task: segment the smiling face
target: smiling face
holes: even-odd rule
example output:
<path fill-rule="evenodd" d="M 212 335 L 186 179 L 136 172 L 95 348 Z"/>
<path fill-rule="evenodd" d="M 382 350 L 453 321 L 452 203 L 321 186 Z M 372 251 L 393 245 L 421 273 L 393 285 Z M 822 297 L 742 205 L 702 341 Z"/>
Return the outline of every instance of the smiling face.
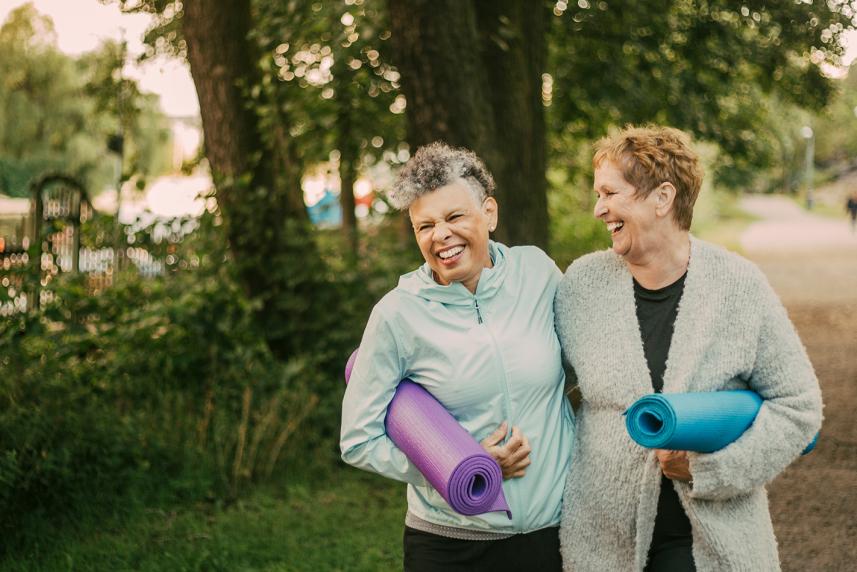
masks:
<path fill-rule="evenodd" d="M 466 182 L 461 179 L 422 195 L 411 204 L 409 212 L 418 245 L 424 258 L 432 269 L 438 283 L 445 285 L 460 281 L 470 292 L 475 292 L 482 269 L 492 265 L 488 249 L 489 229 L 493 230 L 497 221 L 497 204 L 493 197 L 486 198 L 481 204 Z"/>
<path fill-rule="evenodd" d="M 593 215 L 605 222 L 611 234 L 613 251 L 624 257 L 630 262 L 642 260 L 652 249 L 657 247 L 659 234 L 658 229 L 662 221 L 658 214 L 658 192 L 651 192 L 646 196 L 637 196 L 637 189 L 626 180 L 622 172 L 613 162 L 605 160 L 596 168 L 594 178 L 594 188 L 597 198 Z"/>

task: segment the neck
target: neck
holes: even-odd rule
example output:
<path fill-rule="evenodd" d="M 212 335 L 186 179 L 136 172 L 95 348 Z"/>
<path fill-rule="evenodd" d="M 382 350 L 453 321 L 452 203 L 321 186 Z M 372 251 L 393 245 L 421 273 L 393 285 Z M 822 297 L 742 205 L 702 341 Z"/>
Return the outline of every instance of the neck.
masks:
<path fill-rule="evenodd" d="M 660 289 L 673 283 L 677 280 L 687 271 L 690 257 L 690 240 L 688 231 L 678 231 L 662 236 L 658 247 L 645 255 L 633 261 L 626 259 L 626 263 L 634 279 L 645 288 L 653 290 Z"/>
<path fill-rule="evenodd" d="M 481 268 L 480 272 L 475 276 L 461 281 L 461 283 L 471 294 L 475 294 L 481 275 Z M 432 277 L 437 283 L 445 286 L 451 284 L 448 282 L 444 282 L 434 270 L 432 270 Z M 489 255 L 483 265 L 483 268 L 493 268 L 493 261 Z"/>
<path fill-rule="evenodd" d="M 475 295 L 479 280 L 479 276 L 472 279 L 463 281 L 461 282 L 470 293 Z M 481 271 L 480 274 L 481 277 Z"/>
<path fill-rule="evenodd" d="M 475 295 L 476 290 L 481 276 L 481 269 L 480 272 L 475 276 L 469 279 L 462 281 L 462 283 L 467 289 L 470 293 Z M 483 264 L 483 268 L 493 268 L 493 262 L 489 254 Z"/>

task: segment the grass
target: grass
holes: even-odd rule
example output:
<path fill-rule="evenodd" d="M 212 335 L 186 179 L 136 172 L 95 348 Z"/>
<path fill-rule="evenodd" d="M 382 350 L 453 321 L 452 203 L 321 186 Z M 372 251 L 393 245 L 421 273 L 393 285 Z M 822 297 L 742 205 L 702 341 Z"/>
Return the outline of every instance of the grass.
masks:
<path fill-rule="evenodd" d="M 65 531 L 37 553 L 13 555 L 0 564 L 1 572 L 60 571 L 258 571 L 275 572 L 332 571 L 380 571 L 401 569 L 401 538 L 406 507 L 404 485 L 352 469 L 342 468 L 321 482 L 303 482 L 277 487 L 262 487 L 227 508 L 210 503 L 140 510 L 106 527 L 91 525 L 72 531 Z"/>

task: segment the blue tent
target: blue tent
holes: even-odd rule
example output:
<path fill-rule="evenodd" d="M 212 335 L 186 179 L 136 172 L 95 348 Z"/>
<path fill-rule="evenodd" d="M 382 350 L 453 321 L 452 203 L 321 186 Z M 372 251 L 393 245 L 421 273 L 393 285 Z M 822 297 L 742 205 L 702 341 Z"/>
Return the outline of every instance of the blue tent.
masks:
<path fill-rule="evenodd" d="M 307 208 L 310 219 L 313 224 L 320 226 L 337 226 L 341 224 L 342 220 L 342 214 L 339 202 L 339 197 L 326 189 L 323 197 L 313 205 Z"/>

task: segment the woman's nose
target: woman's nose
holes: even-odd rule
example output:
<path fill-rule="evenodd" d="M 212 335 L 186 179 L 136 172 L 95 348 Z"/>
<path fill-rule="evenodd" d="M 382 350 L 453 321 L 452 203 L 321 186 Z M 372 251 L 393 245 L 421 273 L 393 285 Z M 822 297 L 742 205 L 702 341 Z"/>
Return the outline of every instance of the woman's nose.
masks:
<path fill-rule="evenodd" d="M 444 222 L 440 222 L 435 225 L 433 231 L 433 239 L 436 241 L 442 241 L 446 239 L 451 235 L 451 231 L 448 225 Z"/>
<path fill-rule="evenodd" d="M 604 204 L 600 196 L 596 201 L 593 212 L 595 218 L 599 218 L 607 212 L 606 206 Z"/>

